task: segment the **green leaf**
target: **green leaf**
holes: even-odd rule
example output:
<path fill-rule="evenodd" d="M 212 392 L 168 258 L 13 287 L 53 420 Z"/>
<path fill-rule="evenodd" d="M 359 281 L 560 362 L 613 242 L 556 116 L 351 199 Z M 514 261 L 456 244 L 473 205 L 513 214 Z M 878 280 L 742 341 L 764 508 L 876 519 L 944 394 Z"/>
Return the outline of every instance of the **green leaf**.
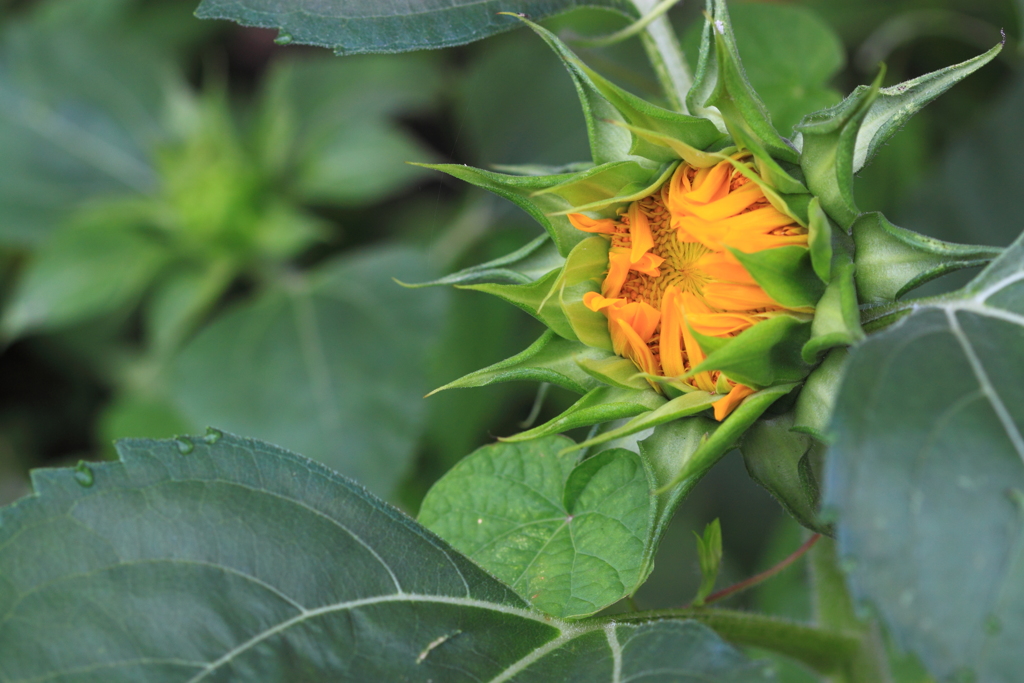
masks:
<path fill-rule="evenodd" d="M 581 362 L 606 359 L 614 356 L 609 352 L 564 339 L 551 330 L 546 330 L 538 340 L 520 354 L 467 375 L 434 390 L 431 394 L 448 389 L 486 386 L 494 383 L 526 380 L 552 383 L 583 395 L 598 386 L 598 382 L 580 367 Z"/>
<path fill-rule="evenodd" d="M 882 146 L 897 132 L 903 128 L 911 117 L 958 82 L 994 59 L 1004 47 L 1000 43 L 988 51 L 964 62 L 941 69 L 891 87 L 881 89 L 864 117 L 857 135 L 853 159 L 853 173 L 857 172 L 866 165 Z"/>
<path fill-rule="evenodd" d="M 696 607 L 704 606 L 704 600 L 712 593 L 719 573 L 722 557 L 722 537 L 719 519 L 717 519 L 706 525 L 703 536 L 693 533 L 697 537 L 698 555 L 702 576 L 702 580 L 695 597 L 691 604 Z"/>
<path fill-rule="evenodd" d="M 376 202 L 404 188 L 428 172 L 406 161 L 428 161 L 437 156 L 392 119 L 420 114 L 435 103 L 442 83 L 439 61 L 426 56 L 362 57 L 341 61 L 322 54 L 320 59 L 274 60 L 264 82 L 255 131 L 256 145 L 264 169 L 306 203 L 349 205 L 361 205 Z"/>
<path fill-rule="evenodd" d="M 557 195 L 535 193 L 574 178 L 576 174 L 562 174 L 550 176 L 520 176 L 501 174 L 456 164 L 423 164 L 427 168 L 438 170 L 492 192 L 515 203 L 537 221 L 549 234 L 563 256 L 567 255 L 573 247 L 587 236 L 584 232 L 575 229 L 566 217 L 557 213 L 572 208 L 566 201 Z"/>
<path fill-rule="evenodd" d="M 208 436 L 174 441 L 130 440 L 118 444 L 122 461 L 33 473 L 36 494 L 0 511 L 0 607 L 0 660 L 6 680 L 198 681 L 227 680 L 291 683 L 331 680 L 488 682 L 557 680 L 578 683 L 671 676 L 741 683 L 767 679 L 761 664 L 751 663 L 700 623 L 672 619 L 633 626 L 601 619 L 573 625 L 532 610 L 513 592 L 401 512 L 319 464 L 270 445 L 211 431 Z"/>
<path fill-rule="evenodd" d="M 748 254 L 732 247 L 729 250 L 764 290 L 778 303 L 788 308 L 808 308 L 814 306 L 824 291 L 821 281 L 816 275 L 811 262 L 811 255 L 808 248 L 793 245 L 764 250 Z"/>
<path fill-rule="evenodd" d="M 797 153 L 772 125 L 770 116 L 763 102 L 750 84 L 740 59 L 725 0 L 707 0 L 707 19 L 704 27 L 694 84 L 687 96 L 687 103 L 691 111 L 700 111 L 709 106 L 717 106 L 730 129 L 738 129 L 754 140 L 774 158 L 794 163 L 799 159 Z"/>
<path fill-rule="evenodd" d="M 36 253 L 18 284 L 4 314 L 1 326 L 4 335 L 10 338 L 35 330 L 58 328 L 114 311 L 126 309 L 140 298 L 149 284 L 169 261 L 169 255 L 163 245 L 142 232 L 121 226 L 92 223 L 81 226 L 74 225 L 60 231 Z"/>
<path fill-rule="evenodd" d="M 379 0 L 370 7 L 359 0 L 341 0 L 326 8 L 312 0 L 202 0 L 195 14 L 200 18 L 232 20 L 243 25 L 278 29 L 280 42 L 306 44 L 332 48 L 337 54 L 388 53 L 447 47 L 469 43 L 520 26 L 514 17 L 498 15 L 503 12 L 522 12 L 538 19 L 582 6 L 603 7 L 634 18 L 639 15 L 632 3 L 621 0 L 422 0 L 413 5 L 395 0 Z"/>
<path fill-rule="evenodd" d="M 237 431 L 246 431 L 305 452 L 324 463 L 359 477 L 370 489 L 390 496 L 406 472 L 425 422 L 426 364 L 428 353 L 440 334 L 445 298 L 442 290 L 406 291 L 392 281 L 392 277 L 422 278 L 430 274 L 422 255 L 406 248 L 388 247 L 354 254 L 328 263 L 297 279 L 224 313 L 199 333 L 182 351 L 172 366 L 169 395 L 181 413 L 194 424 L 211 421 Z"/>
<path fill-rule="evenodd" d="M 911 290 L 933 279 L 962 268 L 985 265 L 1004 251 L 998 248 L 956 244 L 939 240 L 893 225 L 879 211 L 862 215 L 852 226 L 853 239 L 856 245 L 856 283 L 860 301 L 865 303 L 892 302 Z"/>
<path fill-rule="evenodd" d="M 811 367 L 800 357 L 800 350 L 809 338 L 811 323 L 788 315 L 779 315 L 756 324 L 709 352 L 704 361 L 687 374 L 716 370 L 720 370 L 733 380 L 751 387 L 767 387 L 777 383 L 797 381 L 806 376 Z"/>
<path fill-rule="evenodd" d="M 840 550 L 857 596 L 871 601 L 899 643 L 919 656 L 935 678 L 1010 682 L 1020 675 L 1020 642 L 1024 635 L 1024 566 L 1019 548 L 1024 540 L 1024 385 L 1020 381 L 1024 368 L 1024 238 L 1019 239 L 959 294 L 935 303 L 922 303 L 895 325 L 871 337 L 852 352 L 835 410 L 835 440 L 827 462 L 826 505 L 836 512 Z"/>
<path fill-rule="evenodd" d="M 611 354 L 607 357 L 595 359 L 581 359 L 576 362 L 583 371 L 604 384 L 625 389 L 643 389 L 651 386 L 632 360 Z"/>
<path fill-rule="evenodd" d="M 565 259 L 559 255 L 555 246 L 548 234 L 543 234 L 511 253 L 488 262 L 471 266 L 457 272 L 429 282 L 404 285 L 413 288 L 443 285 L 462 285 L 486 283 L 507 284 L 529 284 L 541 278 L 562 265 Z"/>
<path fill-rule="evenodd" d="M 780 416 L 758 420 L 744 435 L 740 448 L 748 472 L 753 479 L 775 497 L 787 512 L 802 525 L 817 532 L 830 533 L 828 526 L 821 523 L 818 517 L 820 494 L 815 470 L 819 469 L 824 455 L 824 446 L 807 434 L 792 431 L 795 416 L 791 412 Z"/>
<path fill-rule="evenodd" d="M 623 389 L 615 387 L 598 387 L 587 393 L 563 413 L 544 424 L 512 436 L 502 438 L 506 442 L 520 442 L 535 438 L 557 434 L 573 429 L 630 417 L 655 409 L 664 404 L 666 400 L 651 389 Z"/>
<path fill-rule="evenodd" d="M 176 77 L 153 47 L 121 34 L 113 41 L 79 25 L 6 22 L 0 41 L 0 159 L 0 241 L 23 246 L 44 245 L 49 235 L 85 202 L 97 197 L 147 194 L 154 190 L 158 178 L 145 154 L 148 145 L 163 134 L 161 118 L 167 87 L 177 85 Z"/>
<path fill-rule="evenodd" d="M 563 437 L 548 437 L 518 444 L 496 444 L 483 447 L 459 463 L 432 488 L 424 500 L 418 520 L 513 589 L 533 606 L 561 619 L 589 615 L 635 591 L 646 577 L 641 571 L 655 503 L 649 492 L 651 485 L 638 455 L 622 449 L 607 450 L 578 464 L 576 456 L 558 453 L 573 442 Z"/>

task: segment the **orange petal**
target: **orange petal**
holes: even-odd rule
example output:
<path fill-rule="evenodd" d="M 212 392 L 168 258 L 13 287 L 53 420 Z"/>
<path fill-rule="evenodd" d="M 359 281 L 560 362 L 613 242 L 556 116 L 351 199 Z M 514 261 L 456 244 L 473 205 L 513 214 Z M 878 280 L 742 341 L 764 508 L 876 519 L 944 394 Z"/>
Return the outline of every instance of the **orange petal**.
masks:
<path fill-rule="evenodd" d="M 687 316 L 687 322 L 694 331 L 705 336 L 726 337 L 744 330 L 760 321 L 759 317 L 732 313 L 710 313 L 706 314 L 694 313 Z"/>
<path fill-rule="evenodd" d="M 737 215 L 765 196 L 762 191 L 755 183 L 748 183 L 718 200 L 706 204 L 702 204 L 688 201 L 688 198 L 682 198 L 681 202 L 689 212 L 700 218 L 710 221 L 716 221 Z"/>
<path fill-rule="evenodd" d="M 686 201 L 696 203 L 707 203 L 723 197 L 728 193 L 729 183 L 733 168 L 730 162 L 722 161 L 705 174 L 698 172 L 693 181 L 693 190 L 686 195 Z"/>
<path fill-rule="evenodd" d="M 613 247 L 609 252 L 609 269 L 601 287 L 601 293 L 607 297 L 613 298 L 618 296 L 627 278 L 630 269 L 631 263 L 629 251 L 622 248 Z"/>
<path fill-rule="evenodd" d="M 612 307 L 625 304 L 625 300 L 617 298 L 607 298 L 596 292 L 586 292 L 583 297 L 583 302 L 586 307 L 595 312 L 599 312 L 606 308 Z"/>
<path fill-rule="evenodd" d="M 669 377 L 677 377 L 684 374 L 686 370 L 682 355 L 682 313 L 680 295 L 680 289 L 676 286 L 668 286 L 662 296 L 662 303 L 661 332 L 659 344 L 660 359 L 664 373 Z"/>
<path fill-rule="evenodd" d="M 582 214 L 575 213 L 568 214 L 568 218 L 573 227 L 584 232 L 612 235 L 616 233 L 616 229 L 618 222 L 613 219 L 594 219 Z"/>
<path fill-rule="evenodd" d="M 723 398 L 716 401 L 712 404 L 714 409 L 714 415 L 716 420 L 721 421 L 726 417 L 748 396 L 756 391 L 748 386 L 737 384 Z"/>
<path fill-rule="evenodd" d="M 683 340 L 687 355 L 688 366 L 691 370 L 702 362 L 706 356 L 691 332 L 687 323 L 690 315 L 695 314 L 705 314 L 710 312 L 706 305 L 690 292 L 682 292 L 681 297 L 684 317 L 681 329 Z M 697 374 L 690 380 L 693 385 L 699 389 L 710 392 L 714 392 L 714 383 L 710 372 L 705 371 Z"/>
<path fill-rule="evenodd" d="M 659 311 L 645 302 L 640 301 L 627 304 L 615 313 L 616 317 L 627 323 L 645 343 L 649 342 L 657 329 L 661 315 Z"/>
<path fill-rule="evenodd" d="M 775 309 L 780 306 L 759 285 L 734 284 L 725 282 L 708 282 L 702 289 L 703 298 L 709 306 L 722 311 L 746 311 L 765 308 Z"/>
<path fill-rule="evenodd" d="M 653 253 L 648 252 L 643 254 L 639 261 L 630 264 L 630 269 L 652 277 L 659 277 L 661 273 L 659 268 L 666 259 Z"/>
<path fill-rule="evenodd" d="M 630 206 L 628 212 L 631 247 L 630 259 L 632 264 L 638 262 L 644 254 L 654 247 L 654 242 L 647 217 L 640 208 L 638 202 L 633 202 Z"/>
<path fill-rule="evenodd" d="M 625 347 L 620 354 L 631 359 L 643 372 L 654 375 L 660 374 L 657 364 L 650 349 L 633 328 L 623 320 L 615 321 L 625 341 Z"/>
<path fill-rule="evenodd" d="M 703 255 L 697 262 L 696 267 L 713 280 L 740 284 L 757 285 L 756 281 L 740 263 L 731 252 L 725 251 L 723 252 L 710 252 Z"/>

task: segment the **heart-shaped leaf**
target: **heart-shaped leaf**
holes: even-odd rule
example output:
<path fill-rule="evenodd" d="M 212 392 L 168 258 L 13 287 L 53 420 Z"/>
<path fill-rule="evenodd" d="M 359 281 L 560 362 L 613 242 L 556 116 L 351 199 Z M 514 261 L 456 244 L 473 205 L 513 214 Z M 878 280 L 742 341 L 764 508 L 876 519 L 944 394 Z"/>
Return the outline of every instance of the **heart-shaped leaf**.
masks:
<path fill-rule="evenodd" d="M 604 451 L 578 464 L 578 453 L 560 453 L 575 444 L 565 437 L 546 437 L 516 444 L 500 443 L 481 448 L 456 466 L 431 489 L 423 503 L 419 520 L 507 584 L 536 607 L 561 618 L 589 615 L 633 592 L 647 576 L 642 568 L 656 501 L 650 494 L 652 484 L 638 455 L 620 448 Z"/>

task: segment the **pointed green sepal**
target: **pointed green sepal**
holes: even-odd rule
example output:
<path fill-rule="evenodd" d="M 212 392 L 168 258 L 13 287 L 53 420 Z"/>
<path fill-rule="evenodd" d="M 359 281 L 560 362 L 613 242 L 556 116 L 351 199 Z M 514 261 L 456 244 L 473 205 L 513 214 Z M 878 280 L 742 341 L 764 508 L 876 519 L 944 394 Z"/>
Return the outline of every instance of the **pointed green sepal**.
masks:
<path fill-rule="evenodd" d="M 806 115 L 796 127 L 802 138 L 802 148 L 799 160 L 806 182 L 812 193 L 818 197 L 825 212 L 845 229 L 849 229 L 859 213 L 853 195 L 854 156 L 860 127 L 878 94 L 884 73 L 884 67 L 870 86 L 858 86 L 849 97 L 833 107 Z"/>
<path fill-rule="evenodd" d="M 565 260 L 558 252 L 556 247 L 548 234 L 543 234 L 513 252 L 488 262 L 472 266 L 429 282 L 410 284 L 399 282 L 402 286 L 409 288 L 418 288 L 445 285 L 466 285 L 486 283 L 509 284 L 530 284 L 562 265 Z"/>
<path fill-rule="evenodd" d="M 934 239 L 894 225 L 877 211 L 861 216 L 852 226 L 854 241 L 856 245 L 856 285 L 862 303 L 892 302 L 907 292 L 939 276 L 963 268 L 986 265 L 1004 251 L 1000 248 L 955 244 Z"/>
<path fill-rule="evenodd" d="M 651 143 L 659 148 L 666 150 L 665 156 L 672 158 L 678 158 L 696 168 L 709 168 L 719 163 L 723 158 L 723 152 L 705 152 L 686 143 L 661 133 L 651 130 L 619 122 L 620 126 L 628 130 L 640 139 Z M 671 149 L 671 154 L 666 152 Z"/>
<path fill-rule="evenodd" d="M 607 385 L 625 389 L 643 389 L 650 386 L 633 361 L 613 354 L 604 358 L 594 359 L 585 359 L 581 358 L 578 362 L 581 370 L 600 382 Z"/>
<path fill-rule="evenodd" d="M 998 44 L 986 52 L 967 61 L 938 70 L 908 81 L 880 90 L 878 96 L 864 118 L 857 136 L 853 159 L 853 173 L 859 171 L 896 132 L 902 129 L 908 120 L 925 106 L 951 87 L 989 62 L 999 54 L 1004 45 Z"/>
<path fill-rule="evenodd" d="M 820 298 L 824 290 L 824 286 L 812 267 L 810 249 L 796 245 L 791 245 L 748 253 L 732 248 L 728 249 L 772 299 L 785 307 L 793 309 L 812 308 Z"/>
<path fill-rule="evenodd" d="M 629 418 L 657 408 L 665 403 L 665 399 L 649 388 L 641 390 L 623 389 L 612 387 L 599 387 L 590 391 L 559 416 L 542 425 L 501 440 L 507 442 L 519 442 L 539 437 L 557 434 L 573 429 L 615 420 Z"/>
<path fill-rule="evenodd" d="M 690 116 L 656 106 L 618 87 L 589 68 L 561 41 L 550 32 L 529 20 L 523 19 L 558 55 L 574 80 L 583 107 L 595 163 L 624 159 L 631 155 L 644 157 L 659 162 L 672 161 L 676 156 L 663 146 L 644 139 L 615 124 L 625 123 L 677 140 L 695 149 L 704 150 L 723 137 L 714 124 L 703 118 Z"/>
<path fill-rule="evenodd" d="M 824 446 L 806 434 L 791 431 L 795 416 L 791 413 L 759 420 L 744 435 L 740 448 L 749 475 L 772 495 L 795 520 L 808 529 L 828 535 L 832 535 L 832 529 L 819 520 L 820 490 L 815 470 L 819 470 L 824 452 Z"/>
<path fill-rule="evenodd" d="M 457 288 L 484 292 L 495 296 L 522 309 L 546 325 L 562 337 L 574 341 L 580 341 L 557 299 L 552 297 L 553 288 L 561 277 L 562 269 L 556 269 L 531 284 L 513 285 L 489 283 L 466 285 L 457 285 Z"/>
<path fill-rule="evenodd" d="M 773 127 L 766 107 L 747 79 L 736 45 L 728 12 L 724 0 L 707 0 L 707 20 L 704 27 L 694 83 L 687 96 L 687 104 L 691 111 L 698 112 L 709 106 L 717 107 L 734 137 L 739 130 L 753 139 L 774 158 L 794 163 L 798 162 L 798 155 L 791 145 Z"/>
<path fill-rule="evenodd" d="M 864 339 L 865 335 L 860 323 L 860 316 L 854 279 L 855 267 L 851 261 L 833 267 L 833 279 L 827 286 L 823 295 L 817 305 L 811 327 L 811 336 L 800 352 L 805 362 L 814 364 L 825 351 L 836 347 L 853 345 Z"/>
<path fill-rule="evenodd" d="M 780 192 L 791 194 L 808 193 L 807 187 L 794 175 L 801 175 L 799 167 L 793 166 L 792 171 L 787 171 L 779 162 L 772 158 L 764 147 L 749 133 L 739 128 L 731 128 L 738 147 L 747 149 L 753 154 L 759 177 L 763 179 L 763 183 Z"/>
<path fill-rule="evenodd" d="M 803 360 L 799 352 L 810 337 L 811 322 L 783 314 L 755 324 L 707 355 L 704 361 L 690 371 L 687 376 L 706 371 L 720 370 L 734 381 L 754 388 L 767 387 L 784 382 L 793 382 L 803 379 L 812 367 Z"/>
<path fill-rule="evenodd" d="M 697 539 L 698 556 L 702 579 L 692 604 L 693 608 L 703 606 L 705 600 L 712 592 L 718 577 L 723 553 L 720 521 L 716 518 L 713 522 L 706 525 L 703 536 L 693 532 Z"/>
<path fill-rule="evenodd" d="M 583 212 L 598 212 L 604 217 L 611 218 L 617 216 L 617 209 L 651 194 L 667 181 L 676 167 L 675 162 L 657 167 L 632 161 L 608 162 L 558 185 L 536 192 L 534 196 L 556 195 L 565 199 L 569 207 L 549 214 L 555 216 Z"/>
<path fill-rule="evenodd" d="M 723 397 L 702 391 L 694 391 L 675 398 L 654 410 L 639 415 L 620 427 L 610 430 L 577 445 L 572 449 L 583 449 L 635 434 L 681 418 L 696 415 L 712 408 L 712 403 Z"/>
<path fill-rule="evenodd" d="M 823 283 L 830 283 L 833 257 L 833 244 L 834 236 L 831 221 L 821 208 L 819 199 L 813 196 L 808 204 L 808 245 L 813 269 Z"/>
<path fill-rule="evenodd" d="M 520 16 L 519 19 L 533 30 L 550 46 L 566 67 L 578 93 L 585 118 L 592 156 L 595 164 L 600 164 L 627 159 L 634 143 L 629 132 L 613 124 L 612 121 L 623 121 L 621 114 L 601 93 L 587 74 L 579 65 L 579 61 L 564 43 L 544 28 Z"/>
<path fill-rule="evenodd" d="M 461 180 L 482 188 L 511 201 L 524 210 L 539 223 L 551 237 L 561 255 L 567 255 L 575 245 L 585 237 L 585 233 L 575 229 L 568 220 L 557 212 L 573 208 L 566 200 L 554 194 L 535 195 L 536 192 L 573 179 L 576 174 L 561 174 L 549 176 L 519 176 L 502 174 L 457 164 L 413 164 L 423 167 L 441 171 Z"/>
<path fill-rule="evenodd" d="M 428 396 L 447 389 L 479 387 L 511 381 L 527 381 L 548 382 L 578 393 L 583 394 L 599 386 L 599 382 L 580 368 L 580 362 L 604 360 L 609 356 L 608 352 L 562 338 L 547 329 L 542 336 L 521 353 L 498 363 L 466 375 L 431 392 Z"/>
<path fill-rule="evenodd" d="M 489 167 L 495 171 L 518 176 L 546 176 L 551 175 L 574 174 L 592 169 L 596 165 L 591 161 L 584 161 L 580 162 L 572 162 L 560 165 L 528 164 L 490 164 Z"/>
<path fill-rule="evenodd" d="M 569 255 L 558 277 L 552 285 L 549 296 L 542 304 L 545 308 L 552 300 L 559 306 L 575 337 L 587 345 L 611 351 L 613 347 L 608 329 L 607 319 L 603 314 L 591 310 L 582 301 L 588 292 L 599 292 L 608 266 L 609 241 L 599 236 L 592 236 L 579 243 Z"/>
<path fill-rule="evenodd" d="M 829 353 L 821 363 L 806 379 L 795 404 L 794 411 L 795 418 L 792 429 L 812 436 L 824 443 L 831 443 L 829 428 L 832 416 L 832 412 L 849 355 L 846 348 L 836 348 Z"/>
<path fill-rule="evenodd" d="M 668 468 L 654 479 L 660 482 L 664 480 L 664 475 L 669 473 L 672 478 L 653 493 L 658 496 L 666 495 L 676 501 L 683 495 L 723 456 L 734 447 L 747 429 L 776 401 L 797 387 L 796 383 L 788 383 L 761 390 L 749 396 L 723 421 L 713 431 L 705 432 L 705 437 L 695 451 L 681 463 L 682 467 L 676 466 L 674 473 Z M 700 424 L 707 424 L 706 420 Z M 688 418 L 692 420 L 700 418 Z"/>

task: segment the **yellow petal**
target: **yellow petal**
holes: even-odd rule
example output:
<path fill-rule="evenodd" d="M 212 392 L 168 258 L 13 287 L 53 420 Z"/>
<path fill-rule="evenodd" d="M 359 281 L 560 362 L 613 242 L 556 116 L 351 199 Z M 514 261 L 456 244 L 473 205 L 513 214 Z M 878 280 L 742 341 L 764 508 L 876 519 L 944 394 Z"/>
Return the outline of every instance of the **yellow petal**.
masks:
<path fill-rule="evenodd" d="M 604 296 L 613 298 L 618 296 L 627 278 L 631 264 L 630 253 L 626 249 L 613 247 L 609 252 L 609 269 L 601 288 Z"/>
<path fill-rule="evenodd" d="M 625 340 L 625 349 L 619 354 L 632 359 L 643 372 L 654 375 L 659 374 L 659 368 L 649 348 L 632 327 L 623 320 L 616 320 L 617 326 Z"/>
<path fill-rule="evenodd" d="M 705 314 L 693 313 L 687 315 L 687 322 L 694 331 L 705 336 L 724 337 L 730 336 L 746 329 L 762 320 L 756 316 L 731 313 L 711 313 Z"/>

